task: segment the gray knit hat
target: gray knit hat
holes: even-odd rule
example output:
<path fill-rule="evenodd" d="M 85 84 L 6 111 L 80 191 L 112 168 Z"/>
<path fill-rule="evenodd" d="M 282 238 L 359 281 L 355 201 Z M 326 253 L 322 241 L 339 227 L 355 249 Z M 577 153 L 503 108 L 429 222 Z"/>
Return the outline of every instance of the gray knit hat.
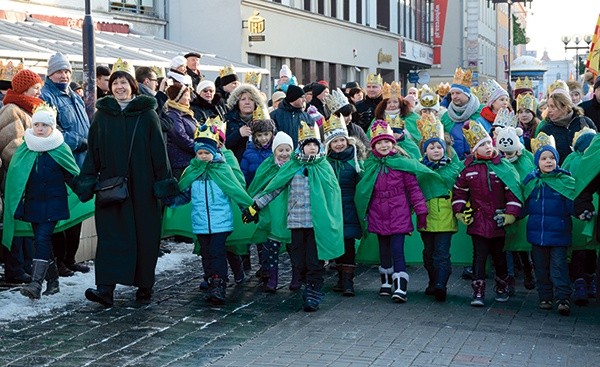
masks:
<path fill-rule="evenodd" d="M 72 72 L 72 67 L 68 59 L 62 53 L 58 52 L 49 58 L 48 63 L 47 75 L 49 76 L 60 70 L 68 70 Z"/>

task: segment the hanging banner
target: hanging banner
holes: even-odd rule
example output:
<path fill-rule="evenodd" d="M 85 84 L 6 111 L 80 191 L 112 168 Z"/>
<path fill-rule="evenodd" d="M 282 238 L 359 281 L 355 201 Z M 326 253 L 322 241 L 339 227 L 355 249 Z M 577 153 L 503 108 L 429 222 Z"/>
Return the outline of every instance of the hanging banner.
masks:
<path fill-rule="evenodd" d="M 448 0 L 434 0 L 433 17 L 433 64 L 441 64 L 441 49 L 443 41 L 445 23 L 447 12 Z"/>

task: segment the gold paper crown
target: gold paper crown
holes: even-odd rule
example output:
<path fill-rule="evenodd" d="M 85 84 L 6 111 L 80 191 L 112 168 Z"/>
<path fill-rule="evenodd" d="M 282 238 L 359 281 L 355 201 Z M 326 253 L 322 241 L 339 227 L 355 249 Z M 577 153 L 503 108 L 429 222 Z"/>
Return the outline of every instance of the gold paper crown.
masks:
<path fill-rule="evenodd" d="M 590 134 L 596 134 L 596 131 L 588 127 L 584 127 L 584 128 L 578 131 L 574 134 L 574 137 L 572 142 L 572 146 L 575 147 L 577 140 L 582 136 L 589 133 Z"/>
<path fill-rule="evenodd" d="M 504 128 L 508 127 L 512 127 L 517 128 L 517 118 L 514 112 L 508 109 L 504 108 L 498 112 L 492 125 L 495 127 Z"/>
<path fill-rule="evenodd" d="M 550 146 L 554 148 L 556 147 L 555 140 L 553 136 L 552 135 L 548 135 L 543 132 L 540 132 L 537 136 L 536 138 L 532 138 L 531 141 L 531 146 L 533 154 L 535 154 L 541 147 L 546 146 Z"/>
<path fill-rule="evenodd" d="M 38 112 L 46 112 L 51 114 L 55 116 L 56 118 L 57 114 L 57 110 L 55 107 L 48 104 L 46 102 L 42 102 L 32 110 L 32 115 Z"/>
<path fill-rule="evenodd" d="M 489 135 L 486 131 L 481 124 L 473 120 L 468 120 L 468 128 L 463 127 L 463 133 L 469 145 L 472 149 L 477 146 L 478 143 L 485 139 L 491 139 Z M 464 124 L 467 125 L 467 123 Z"/>
<path fill-rule="evenodd" d="M 519 94 L 517 97 L 516 101 L 517 105 L 517 111 L 518 111 L 522 109 L 527 109 L 531 111 L 535 114 L 535 113 L 537 109 L 537 102 L 534 96 L 530 94 Z"/>
<path fill-rule="evenodd" d="M 158 78 L 164 77 L 163 68 L 161 68 L 157 66 L 152 66 L 151 68 L 153 72 L 157 75 L 157 79 Z"/>
<path fill-rule="evenodd" d="M 325 142 L 329 142 L 337 137 L 342 136 L 348 137 L 347 127 L 344 121 L 334 114 L 331 114 L 330 118 L 322 123 L 323 129 Z"/>
<path fill-rule="evenodd" d="M 336 112 L 343 107 L 349 104 L 348 98 L 344 94 L 338 87 L 336 90 L 334 90 L 329 94 L 325 96 L 325 104 L 328 110 L 332 113 Z"/>
<path fill-rule="evenodd" d="M 472 87 L 471 86 L 472 78 L 472 71 L 470 70 L 466 70 L 466 71 L 459 67 L 457 68 L 456 68 L 453 80 L 453 84 L 456 84 L 464 86 L 468 88 Z"/>
<path fill-rule="evenodd" d="M 435 138 L 444 139 L 444 129 L 442 123 L 432 114 L 428 113 L 424 113 L 418 121 L 417 119 L 417 127 L 422 137 L 422 142 Z"/>
<path fill-rule="evenodd" d="M 265 120 L 270 118 L 268 114 L 269 113 L 265 114 L 265 112 L 260 104 L 258 104 L 253 112 L 252 117 L 252 121 Z"/>
<path fill-rule="evenodd" d="M 432 108 L 439 104 L 439 96 L 432 90 L 426 85 L 424 85 L 420 92 L 419 97 L 419 104 L 424 108 Z"/>
<path fill-rule="evenodd" d="M 485 96 L 483 92 L 484 92 L 482 87 L 472 87 L 471 90 L 471 94 L 476 96 L 479 100 L 481 104 L 486 104 L 487 102 L 486 96 Z"/>
<path fill-rule="evenodd" d="M 523 79 L 517 78 L 516 82 L 515 83 L 515 90 L 522 89 L 533 89 L 533 84 L 531 80 L 527 77 L 526 77 Z"/>
<path fill-rule="evenodd" d="M 369 74 L 367 77 L 367 84 L 375 84 L 381 86 L 383 85 L 383 80 L 380 74 Z"/>
<path fill-rule="evenodd" d="M 251 84 L 259 88 L 261 83 L 262 75 L 261 73 L 257 72 L 246 72 L 244 82 L 248 84 Z"/>
<path fill-rule="evenodd" d="M 213 140 L 218 143 L 220 143 L 219 129 L 217 125 L 204 123 L 206 124 L 199 126 L 198 126 L 194 135 L 194 140 L 203 138 L 207 138 Z"/>
<path fill-rule="evenodd" d="M 398 114 L 393 117 L 390 115 L 386 115 L 385 120 L 385 121 L 392 129 L 396 128 L 403 129 L 405 128 L 405 121 L 401 118 L 399 114 Z"/>
<path fill-rule="evenodd" d="M 24 67 L 23 63 L 19 63 L 15 68 L 12 61 L 10 61 L 4 66 L 1 60 L 0 63 L 0 80 L 8 81 L 12 81 L 13 77 L 20 71 L 24 68 Z"/>
<path fill-rule="evenodd" d="M 394 81 L 390 84 L 384 82 L 382 90 L 382 95 L 383 99 L 388 99 L 394 97 L 398 98 L 402 97 L 401 83 L 398 83 Z"/>
<path fill-rule="evenodd" d="M 300 143 L 308 139 L 315 139 L 319 141 L 320 141 L 320 133 L 317 123 L 312 126 L 308 125 L 305 121 L 301 121 L 298 132 L 298 142 Z"/>
<path fill-rule="evenodd" d="M 112 69 L 111 74 L 118 71 L 122 71 L 126 72 L 135 77 L 135 73 L 133 65 L 130 64 L 126 61 L 124 61 L 120 58 L 118 58 L 116 62 L 113 65 Z"/>
<path fill-rule="evenodd" d="M 220 117 L 221 116 L 215 116 L 217 117 L 208 118 L 204 123 L 204 125 L 209 126 L 214 126 L 218 129 L 218 133 L 220 141 L 223 144 L 225 141 L 225 134 L 227 126 L 226 122 L 223 121 Z"/>
<path fill-rule="evenodd" d="M 218 71 L 221 78 L 228 75 L 234 75 L 235 73 L 234 66 L 232 65 L 226 65 Z"/>
<path fill-rule="evenodd" d="M 371 128 L 371 140 L 372 140 L 380 136 L 385 135 L 393 137 L 393 131 L 389 124 L 386 122 L 381 120 L 377 120 Z"/>
<path fill-rule="evenodd" d="M 569 89 L 566 83 L 562 80 L 557 80 L 551 84 L 548 88 L 548 94 L 551 95 L 556 89 L 560 89 L 565 90 L 568 94 L 569 90 Z"/>
<path fill-rule="evenodd" d="M 439 96 L 442 98 L 444 97 L 450 92 L 451 86 L 449 83 L 445 82 L 446 83 L 441 83 L 437 85 L 434 89 L 438 95 Z"/>

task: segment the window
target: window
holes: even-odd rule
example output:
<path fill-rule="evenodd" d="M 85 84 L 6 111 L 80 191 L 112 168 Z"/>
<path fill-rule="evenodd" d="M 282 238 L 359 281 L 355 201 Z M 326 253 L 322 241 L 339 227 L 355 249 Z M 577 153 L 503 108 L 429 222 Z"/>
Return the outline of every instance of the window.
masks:
<path fill-rule="evenodd" d="M 316 62 L 316 79 L 317 81 L 325 79 L 324 78 L 324 66 L 323 62 Z"/>
<path fill-rule="evenodd" d="M 356 23 L 359 24 L 363 24 L 362 15 L 362 0 L 356 0 Z"/>
<path fill-rule="evenodd" d="M 263 66 L 262 57 L 261 55 L 257 54 L 248 53 L 248 64 L 249 64 L 256 66 L 261 67 Z"/>
<path fill-rule="evenodd" d="M 330 89 L 337 86 L 336 83 L 337 79 L 336 67 L 337 69 L 337 64 L 335 64 L 331 63 L 330 65 L 329 63 L 329 78 L 328 82 L 330 83 Z"/>
<path fill-rule="evenodd" d="M 320 14 L 324 15 L 325 13 L 325 0 L 318 0 L 317 3 L 317 12 Z"/>
<path fill-rule="evenodd" d="M 350 19 L 350 0 L 343 0 L 343 19 L 347 21 L 351 20 Z"/>
<path fill-rule="evenodd" d="M 279 72 L 283 64 L 283 59 L 278 57 L 271 57 L 271 66 L 270 70 L 271 78 L 271 85 L 275 85 L 275 79 L 279 79 Z"/>
<path fill-rule="evenodd" d="M 306 85 L 307 84 L 311 82 L 310 71 L 310 61 L 308 60 L 302 60 L 302 79 L 301 83 Z"/>
<path fill-rule="evenodd" d="M 116 11 L 134 13 L 147 15 L 152 16 L 156 16 L 154 9 L 154 0 L 123 0 L 119 1 L 110 1 L 110 11 Z"/>
<path fill-rule="evenodd" d="M 311 11 L 311 0 L 304 0 L 304 10 Z"/>
<path fill-rule="evenodd" d="M 331 0 L 331 17 L 336 18 L 337 18 L 337 0 Z"/>
<path fill-rule="evenodd" d="M 389 0 L 377 0 L 377 29 L 388 30 L 390 29 L 390 4 Z"/>

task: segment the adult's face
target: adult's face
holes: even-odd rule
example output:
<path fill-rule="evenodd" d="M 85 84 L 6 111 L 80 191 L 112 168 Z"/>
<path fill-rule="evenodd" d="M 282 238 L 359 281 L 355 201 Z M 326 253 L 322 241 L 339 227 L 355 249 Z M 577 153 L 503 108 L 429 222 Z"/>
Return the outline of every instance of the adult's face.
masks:
<path fill-rule="evenodd" d="M 255 109 L 256 105 L 254 101 L 252 99 L 250 94 L 246 92 L 242 94 L 238 102 L 238 107 L 242 115 L 248 115 L 252 114 Z"/>
<path fill-rule="evenodd" d="M 599 87 L 594 90 L 594 95 L 597 101 L 600 103 L 600 87 Z"/>
<path fill-rule="evenodd" d="M 358 102 L 363 100 L 364 96 L 363 92 L 361 91 L 362 92 L 358 92 L 351 97 L 351 99 L 354 104 L 358 103 Z"/>
<path fill-rule="evenodd" d="M 211 87 L 209 87 L 202 89 L 200 92 L 200 97 L 210 103 L 213 100 L 215 92 L 215 89 Z"/>
<path fill-rule="evenodd" d="M 152 72 L 150 78 L 147 78 L 145 79 L 143 84 L 147 86 L 150 89 L 154 91 L 156 91 L 158 86 L 158 79 L 156 73 Z"/>
<path fill-rule="evenodd" d="M 573 104 L 574 105 L 578 105 L 581 101 L 582 97 L 580 92 L 576 90 L 572 91 L 570 91 L 571 100 Z"/>
<path fill-rule="evenodd" d="M 377 84 L 367 84 L 366 92 L 367 96 L 368 97 L 373 99 L 378 97 L 381 94 L 382 88 L 383 87 Z"/>
<path fill-rule="evenodd" d="M 467 104 L 469 100 L 469 97 L 464 93 L 457 91 L 451 91 L 451 99 L 453 104 L 459 107 L 461 107 Z"/>
<path fill-rule="evenodd" d="M 196 71 L 198 68 L 200 59 L 198 57 L 194 56 L 191 56 L 186 59 L 187 61 L 187 68 L 189 68 L 191 70 Z"/>
<path fill-rule="evenodd" d="M 568 112 L 566 108 L 561 109 L 555 102 L 553 98 L 549 98 L 547 103 L 548 117 L 553 121 L 561 120 L 562 119 L 566 116 Z"/>
<path fill-rule="evenodd" d="M 71 73 L 72 72 L 67 69 L 62 69 L 64 70 L 59 70 L 48 76 L 51 81 L 55 83 L 69 83 L 71 78 Z"/>
<path fill-rule="evenodd" d="M 292 102 L 290 102 L 290 105 L 296 108 L 300 108 L 304 109 L 305 103 L 305 95 L 304 95 Z"/>
<path fill-rule="evenodd" d="M 23 95 L 33 97 L 39 97 L 41 93 L 42 84 L 41 83 L 37 83 L 35 84 L 22 93 Z"/>
<path fill-rule="evenodd" d="M 128 81 L 125 77 L 121 77 L 114 80 L 113 81 L 111 88 L 112 93 L 117 101 L 126 101 L 131 99 L 132 94 L 132 90 L 130 85 Z"/>
<path fill-rule="evenodd" d="M 103 91 L 108 92 L 109 90 L 109 76 L 106 76 L 102 75 L 97 78 L 97 86 Z"/>
<path fill-rule="evenodd" d="M 399 99 L 395 97 L 392 97 L 388 99 L 386 106 L 386 111 L 394 111 L 399 109 L 400 107 L 400 103 Z"/>
<path fill-rule="evenodd" d="M 223 85 L 223 90 L 228 93 L 230 93 L 240 85 L 239 81 L 234 81 L 230 83 L 224 86 Z"/>
<path fill-rule="evenodd" d="M 191 96 L 190 91 L 191 90 L 187 89 L 180 98 L 179 103 L 188 106 L 190 105 Z"/>

